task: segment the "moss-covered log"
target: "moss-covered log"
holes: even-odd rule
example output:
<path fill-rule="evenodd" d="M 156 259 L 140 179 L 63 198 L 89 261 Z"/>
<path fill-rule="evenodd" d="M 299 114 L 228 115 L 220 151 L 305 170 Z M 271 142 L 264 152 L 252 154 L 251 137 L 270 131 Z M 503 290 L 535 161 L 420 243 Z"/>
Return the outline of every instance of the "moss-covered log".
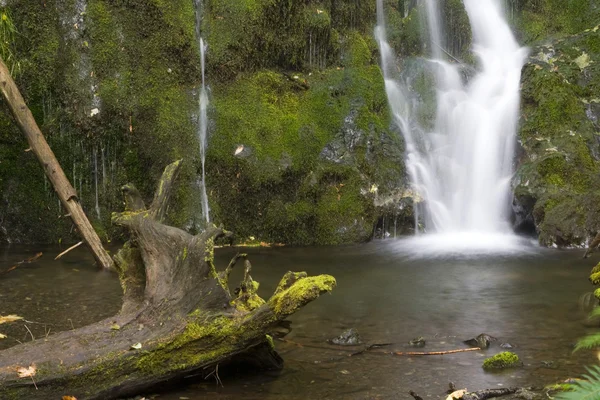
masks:
<path fill-rule="evenodd" d="M 250 276 L 251 266 L 245 255 L 237 255 L 223 272 L 218 272 L 213 262 L 214 240 L 228 234 L 215 226 L 196 236 L 163 224 L 170 194 L 181 164 L 180 160 L 166 168 L 152 204 L 146 208 L 137 191 L 130 185 L 124 187 L 126 211 L 113 214 L 113 222 L 130 229 L 132 238 L 114 258 L 124 292 L 124 303 L 121 312 L 114 317 L 80 329 L 62 333 L 5 350 L 0 358 L 0 399 L 49 399 L 67 395 L 81 399 L 108 399 L 135 393 L 169 379 L 199 370 L 213 371 L 218 364 L 249 351 L 259 351 L 254 357 L 269 358 L 276 364 L 278 360 L 267 335 L 271 327 L 323 293 L 331 291 L 337 282 L 330 276 L 307 277 L 306 273 L 287 273 L 272 296 L 267 302 L 256 295 L 257 284 Z M 239 259 L 244 259 L 245 273 L 239 292 L 233 297 L 227 285 L 228 274 Z M 34 378 L 19 377 L 18 368 L 33 366 L 37 369 Z"/>

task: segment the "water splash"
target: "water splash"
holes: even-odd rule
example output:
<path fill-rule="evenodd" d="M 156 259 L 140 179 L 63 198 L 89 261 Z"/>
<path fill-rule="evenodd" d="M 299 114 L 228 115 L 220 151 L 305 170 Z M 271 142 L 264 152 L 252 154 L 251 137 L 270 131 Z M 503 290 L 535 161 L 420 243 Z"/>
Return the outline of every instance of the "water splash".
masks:
<path fill-rule="evenodd" d="M 375 34 L 380 47 L 386 92 L 394 120 L 405 138 L 407 170 L 414 190 L 425 200 L 423 218 L 427 232 L 454 235 L 460 243 L 475 243 L 479 241 L 485 246 L 494 247 L 502 234 L 505 242 L 511 235 L 509 220 L 511 195 L 510 188 L 519 106 L 519 89 L 521 70 L 527 54 L 526 49 L 520 47 L 503 17 L 500 6 L 496 0 L 463 0 L 473 31 L 473 51 L 479 61 L 479 70 L 468 81 L 464 81 L 460 65 L 446 62 L 441 44 L 442 33 L 437 1 L 426 0 L 432 59 L 427 63 L 436 81 L 437 105 L 435 125 L 431 132 L 426 132 L 416 121 L 418 106 L 405 81 L 396 74 L 395 55 L 387 42 L 383 0 L 377 0 L 378 24 Z M 484 240 L 483 234 L 495 235 L 492 240 Z"/>

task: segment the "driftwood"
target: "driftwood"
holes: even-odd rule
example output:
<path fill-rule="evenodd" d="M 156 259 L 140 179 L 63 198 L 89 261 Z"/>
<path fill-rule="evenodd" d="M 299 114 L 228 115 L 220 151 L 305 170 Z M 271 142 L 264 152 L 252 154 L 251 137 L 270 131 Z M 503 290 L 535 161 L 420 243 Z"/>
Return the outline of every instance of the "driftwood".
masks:
<path fill-rule="evenodd" d="M 33 256 L 27 259 L 21 261 L 4 271 L 0 272 L 0 275 L 5 274 L 14 270 L 21 265 L 26 264 L 28 264 L 34 262 L 40 258 L 43 254 L 41 251 Z"/>
<path fill-rule="evenodd" d="M 163 224 L 174 179 L 179 171 L 180 161 L 166 168 L 152 204 L 146 208 L 137 191 L 130 185 L 123 187 L 127 211 L 113 215 L 113 222 L 130 230 L 132 239 L 114 257 L 124 293 L 123 306 L 118 315 L 92 325 L 7 349 L 0 353 L 0 399 L 52 399 L 67 395 L 82 399 L 110 399 L 134 394 L 173 378 L 194 374 L 207 375 L 214 373 L 219 364 L 238 356 L 264 365 L 281 366 L 281 360 L 273 349 L 271 339 L 266 335 L 271 328 L 321 294 L 332 290 L 337 282 L 329 275 L 307 277 L 306 273 L 286 273 L 271 298 L 265 301 L 256 294 L 258 283 L 252 280 L 250 263 L 244 255 L 235 258 L 227 269 L 219 273 L 213 262 L 214 240 L 228 234 L 222 229 L 212 227 L 196 236 Z M 232 295 L 228 288 L 228 274 L 238 260 L 244 260 L 245 275 L 237 295 Z M 19 376 L 19 368 L 35 368 L 36 389 L 31 379 Z"/>
<path fill-rule="evenodd" d="M 461 400 L 487 400 L 492 398 L 496 398 L 516 393 L 524 389 L 518 388 L 500 388 L 498 389 L 488 389 L 475 392 L 468 392 L 462 395 Z M 412 390 L 408 393 L 416 400 L 422 400 L 424 399 Z M 451 383 L 451 388 L 453 388 L 453 384 Z M 450 390 L 448 394 L 451 394 Z"/>
<path fill-rule="evenodd" d="M 57 260 L 61 258 L 66 254 L 78 247 L 85 242 L 81 241 L 76 244 L 70 247 L 56 256 L 53 260 Z"/>
<path fill-rule="evenodd" d="M 18 126 L 25 136 L 33 152 L 36 156 L 44 171 L 54 188 L 61 202 L 67 211 L 80 234 L 92 252 L 100 267 L 112 268 L 115 264 L 103 247 L 99 237 L 91 225 L 80 204 L 75 190 L 70 183 L 53 152 L 46 141 L 33 116 L 11 76 L 9 70 L 0 58 L 0 90 Z"/>
<path fill-rule="evenodd" d="M 516 388 L 500 388 L 496 389 L 488 389 L 475 392 L 468 393 L 463 395 L 462 400 L 485 400 L 504 396 L 516 393 L 522 389 Z"/>

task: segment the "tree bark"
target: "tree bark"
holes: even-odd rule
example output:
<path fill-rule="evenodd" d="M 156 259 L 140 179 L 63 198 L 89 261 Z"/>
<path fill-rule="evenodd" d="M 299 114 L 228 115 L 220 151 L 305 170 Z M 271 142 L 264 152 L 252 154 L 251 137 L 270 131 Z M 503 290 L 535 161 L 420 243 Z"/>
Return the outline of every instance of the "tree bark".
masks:
<path fill-rule="evenodd" d="M 87 218 L 79 202 L 76 191 L 71 185 L 55 156 L 45 139 L 32 114 L 25 102 L 9 71 L 4 62 L 0 58 L 0 90 L 18 126 L 25 136 L 30 146 L 43 168 L 46 175 L 52 184 L 61 202 L 69 214 L 77 229 L 92 252 L 99 265 L 104 268 L 110 268 L 114 266 L 114 262 L 103 247 L 100 239 Z"/>
<path fill-rule="evenodd" d="M 306 273 L 286 273 L 270 300 L 265 301 L 257 295 L 258 284 L 250 275 L 252 267 L 246 255 L 237 255 L 222 272 L 216 270 L 213 259 L 214 240 L 229 233 L 213 226 L 196 236 L 163 224 L 169 197 L 181 163 L 180 160 L 166 168 L 152 204 L 147 209 L 132 185 L 123 186 L 126 208 L 125 212 L 113 214 L 113 223 L 130 229 L 131 239 L 114 257 L 124 293 L 123 306 L 119 315 L 74 331 L 66 332 L 5 350 L 0 355 L 0 398 L 52 399 L 66 394 L 80 399 L 106 399 L 137 394 L 142 390 L 175 377 L 205 371 L 206 376 L 232 357 L 242 355 L 255 361 L 269 362 L 276 367 L 281 361 L 274 351 L 267 333 L 284 319 L 304 305 L 336 287 L 335 279 L 327 275 L 308 277 Z M 229 274 L 239 260 L 244 260 L 244 278 L 234 297 L 228 287 Z M 30 378 L 19 378 L 18 367 L 28 367 L 34 364 L 38 370 L 34 377 L 38 390 Z"/>

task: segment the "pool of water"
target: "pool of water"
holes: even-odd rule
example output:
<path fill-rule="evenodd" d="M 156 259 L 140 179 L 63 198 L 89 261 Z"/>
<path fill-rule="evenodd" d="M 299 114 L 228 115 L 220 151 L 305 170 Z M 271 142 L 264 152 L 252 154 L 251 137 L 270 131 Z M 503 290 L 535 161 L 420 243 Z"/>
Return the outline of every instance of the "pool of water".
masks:
<path fill-rule="evenodd" d="M 406 250 L 406 242 L 390 240 L 345 247 L 247 249 L 253 265 L 253 277 L 261 283 L 260 292 L 266 298 L 273 292 L 281 276 L 288 270 L 333 274 L 339 285 L 333 292 L 308 305 L 291 318 L 293 330 L 286 338 L 290 342 L 275 342 L 285 361 L 284 370 L 277 372 L 252 372 L 220 376 L 222 386 L 212 377 L 207 380 L 191 377 L 183 385 L 158 393 L 158 399 L 170 400 L 187 399 L 411 399 L 407 392 L 412 389 L 424 398 L 441 398 L 451 380 L 458 387 L 474 390 L 507 386 L 541 386 L 581 374 L 585 365 L 595 362 L 595 356 L 589 352 L 571 353 L 578 338 L 596 329 L 587 325 L 581 298 L 593 289 L 586 278 L 597 259 L 581 260 L 582 251 L 563 251 L 533 248 L 514 254 L 486 256 L 479 254 L 466 257 L 417 257 Z M 1 325 L 0 332 L 10 336 L 0 342 L 0 349 L 62 330 L 76 328 L 116 313 L 120 306 L 120 288 L 115 274 L 97 271 L 85 249 L 79 248 L 57 261 L 52 260 L 61 250 L 55 247 L 13 247 L 0 250 L 0 271 L 40 251 L 45 253 L 36 263 L 23 264 L 13 271 L 0 277 L 0 315 L 16 313 L 31 322 Z M 438 356 L 412 357 L 373 353 L 347 357 L 353 351 L 330 347 L 326 341 L 348 328 L 357 328 L 365 343 L 391 343 L 389 350 L 411 351 L 407 341 L 422 335 L 428 342 L 423 352 L 466 348 L 462 341 L 484 333 L 499 338 L 489 350 Z M 501 351 L 500 342 L 509 342 L 525 364 L 523 368 L 497 373 L 486 373 L 480 368 L 484 358 Z M 222 269 L 237 250 L 224 247 L 216 252 L 217 263 Z"/>

